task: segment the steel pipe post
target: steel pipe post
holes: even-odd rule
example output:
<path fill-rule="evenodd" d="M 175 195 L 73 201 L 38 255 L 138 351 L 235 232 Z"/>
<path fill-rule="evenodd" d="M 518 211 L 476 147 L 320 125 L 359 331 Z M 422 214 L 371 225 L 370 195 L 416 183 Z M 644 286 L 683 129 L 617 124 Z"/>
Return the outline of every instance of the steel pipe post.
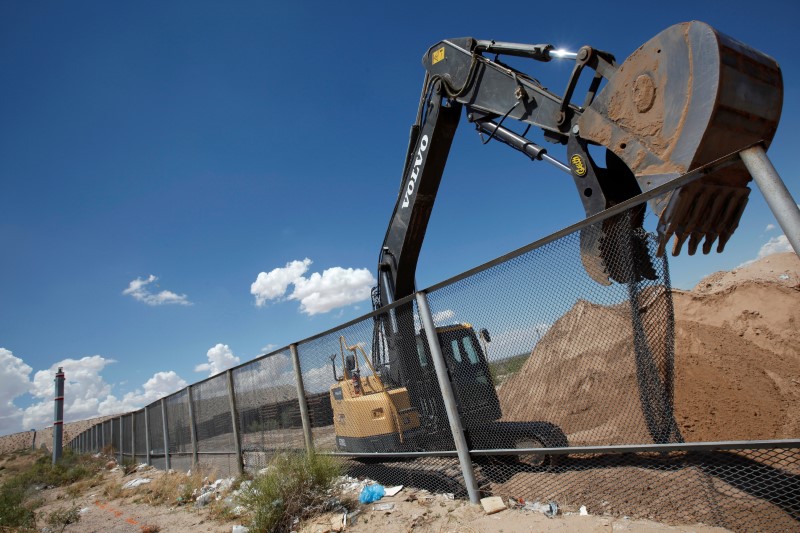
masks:
<path fill-rule="evenodd" d="M 474 472 L 464 431 L 458 410 L 457 404 L 437 335 L 432 315 L 427 300 L 427 295 L 423 292 L 417 292 L 416 297 L 421 322 L 425 331 L 436 373 L 437 379 L 443 397 L 447 415 L 469 498 L 471 503 L 478 504 L 480 499 Z"/>
<path fill-rule="evenodd" d="M 123 452 L 124 448 L 124 433 L 123 415 L 119 415 L 119 464 L 122 465 L 124 461 L 124 456 Z"/>
<path fill-rule="evenodd" d="M 240 475 L 244 472 L 240 438 L 238 414 L 236 406 L 234 386 L 233 383 L 232 372 L 229 368 L 226 372 L 228 389 L 229 400 L 232 423 L 234 446 L 236 457 L 237 470 Z"/>
<path fill-rule="evenodd" d="M 169 441 L 168 428 L 167 413 L 165 399 L 161 398 L 160 402 L 161 406 L 162 416 L 163 436 L 163 440 L 165 461 L 165 468 L 167 471 L 171 469 L 171 464 L 169 452 Z"/>
<path fill-rule="evenodd" d="M 313 438 L 307 402 L 297 348 L 296 344 L 291 344 L 290 349 L 296 380 L 296 384 L 299 404 L 301 413 L 301 417 L 307 455 L 314 453 Z"/>
<path fill-rule="evenodd" d="M 755 181 L 786 237 L 796 254 L 800 257 L 800 209 L 772 164 L 762 146 L 756 145 L 740 152 L 740 157 Z"/>
<path fill-rule="evenodd" d="M 189 414 L 190 422 L 190 434 L 192 453 L 192 467 L 194 468 L 198 462 L 198 451 L 197 436 L 196 423 L 194 411 L 194 399 L 191 385 L 187 387 L 188 395 Z"/>
<path fill-rule="evenodd" d="M 130 416 L 131 416 L 131 454 L 133 461 L 133 465 L 137 464 L 136 461 L 136 446 L 135 442 L 136 434 L 136 421 L 135 412 L 132 412 Z"/>
<path fill-rule="evenodd" d="M 151 448 L 150 441 L 149 418 L 149 414 L 148 409 L 146 406 L 144 409 L 145 432 L 146 454 L 146 461 L 147 465 L 151 465 L 151 454 L 150 452 Z"/>

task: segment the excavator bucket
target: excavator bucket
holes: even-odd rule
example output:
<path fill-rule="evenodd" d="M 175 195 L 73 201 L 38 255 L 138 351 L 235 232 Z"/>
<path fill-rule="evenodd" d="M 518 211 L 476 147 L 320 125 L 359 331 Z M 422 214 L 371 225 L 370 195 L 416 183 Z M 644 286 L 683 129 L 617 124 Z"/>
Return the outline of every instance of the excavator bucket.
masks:
<path fill-rule="evenodd" d="M 757 143 L 768 147 L 778 126 L 783 98 L 782 76 L 778 64 L 768 56 L 718 32 L 703 22 L 693 21 L 672 26 L 645 43 L 622 63 L 579 120 L 580 138 L 608 147 L 630 169 L 643 193 L 671 181 L 696 168 Z M 703 253 L 709 253 L 715 240 L 720 253 L 738 225 L 750 191 L 747 185 L 751 177 L 740 160 L 650 201 L 650 206 L 658 216 L 659 245 L 657 255 L 662 256 L 669 239 L 675 235 L 672 255 L 678 255 L 684 242 L 688 240 L 688 254 L 693 255 L 704 238 Z"/>

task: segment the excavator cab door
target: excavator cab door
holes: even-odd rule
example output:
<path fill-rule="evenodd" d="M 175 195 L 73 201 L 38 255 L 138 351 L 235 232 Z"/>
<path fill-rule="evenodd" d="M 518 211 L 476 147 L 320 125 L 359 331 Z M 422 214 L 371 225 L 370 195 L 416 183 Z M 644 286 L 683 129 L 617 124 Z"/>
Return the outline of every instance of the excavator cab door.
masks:
<path fill-rule="evenodd" d="M 436 328 L 438 337 L 458 406 L 460 415 L 465 426 L 477 423 L 483 423 L 500 418 L 501 412 L 486 356 L 472 327 L 464 324 Z"/>

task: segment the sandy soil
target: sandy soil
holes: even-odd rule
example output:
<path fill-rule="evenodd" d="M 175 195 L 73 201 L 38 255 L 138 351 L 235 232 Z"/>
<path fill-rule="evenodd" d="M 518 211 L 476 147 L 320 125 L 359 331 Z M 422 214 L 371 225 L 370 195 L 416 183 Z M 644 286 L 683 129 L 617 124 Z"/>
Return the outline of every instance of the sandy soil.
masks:
<path fill-rule="evenodd" d="M 588 515 L 584 516 L 568 511 L 553 518 L 547 518 L 540 512 L 515 508 L 510 508 L 488 515 L 480 505 L 472 505 L 462 500 L 455 500 L 448 496 L 405 488 L 396 496 L 386 497 L 372 504 L 355 504 L 348 510 L 357 512 L 342 529 L 342 513 L 329 513 L 294 527 L 298 533 L 325 533 L 335 531 L 343 531 L 367 533 L 379 529 L 389 532 L 417 531 L 442 533 L 523 532 L 549 532 L 564 531 L 589 532 L 616 531 L 717 533 L 729 530 L 700 525 L 682 526 L 668 526 L 651 521 Z M 110 499 L 104 495 L 106 486 L 119 486 L 128 481 L 139 478 L 157 479 L 166 474 L 162 471 L 148 469 L 125 476 L 119 469 L 104 472 L 103 478 L 93 486 L 84 487 L 77 497 L 65 488 L 41 490 L 39 495 L 46 503 L 38 510 L 42 517 L 60 509 L 66 509 L 75 506 L 81 510 L 80 521 L 65 527 L 64 532 L 100 533 L 105 532 L 124 533 L 193 531 L 219 533 L 231 531 L 234 525 L 241 524 L 241 520 L 220 520 L 211 516 L 207 508 L 197 509 L 190 505 L 181 507 L 153 506 L 141 502 L 148 487 L 122 490 L 118 498 Z M 357 496 L 354 492 L 349 495 L 351 500 Z"/>
<path fill-rule="evenodd" d="M 674 407 L 679 430 L 687 442 L 789 438 L 800 437 L 800 260 L 794 253 L 773 255 L 737 270 L 712 274 L 700 282 L 692 291 L 672 291 L 675 318 Z M 606 306 L 580 300 L 548 330 L 520 371 L 501 386 L 499 393 L 505 420 L 546 420 L 560 425 L 572 445 L 650 443 L 639 401 L 636 369 L 628 305 Z M 654 288 L 642 298 L 647 301 L 643 321 L 664 316 L 666 299 Z M 657 348 L 661 339 L 650 339 L 655 362 L 664 377 L 666 357 Z"/>

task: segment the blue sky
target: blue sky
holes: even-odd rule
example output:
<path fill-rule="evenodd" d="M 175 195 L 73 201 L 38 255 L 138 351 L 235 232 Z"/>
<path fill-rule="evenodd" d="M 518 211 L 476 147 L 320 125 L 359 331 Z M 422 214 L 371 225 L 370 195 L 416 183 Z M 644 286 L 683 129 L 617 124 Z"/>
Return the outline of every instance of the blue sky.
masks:
<path fill-rule="evenodd" d="M 585 43 L 613 52 L 620 60 L 670 24 L 696 18 L 776 58 L 783 68 L 785 91 L 782 121 L 769 155 L 796 199 L 800 197 L 796 166 L 800 72 L 793 38 L 800 9 L 795 2 L 676 2 L 648 4 L 577 2 L 566 4 L 431 3 L 105 2 L 27 2 L 0 2 L 0 364 L 0 434 L 44 425 L 52 412 L 52 368 L 66 360 L 74 397 L 69 419 L 138 406 L 220 369 L 306 337 L 367 312 L 371 306 L 364 296 L 397 194 L 410 124 L 414 121 L 423 75 L 420 59 L 429 46 L 443 38 L 467 36 L 516 42 L 548 42 L 574 51 Z M 542 163 L 534 163 L 496 142 L 483 147 L 469 125 L 462 122 L 453 147 L 419 263 L 417 285 L 426 287 L 580 220 L 583 212 L 570 179 Z M 754 190 L 739 229 L 723 254 L 671 260 L 673 285 L 689 289 L 704 275 L 756 258 L 764 245 L 782 235 L 759 192 Z M 560 93 L 571 67 L 570 63 L 531 64 L 531 73 Z"/>

